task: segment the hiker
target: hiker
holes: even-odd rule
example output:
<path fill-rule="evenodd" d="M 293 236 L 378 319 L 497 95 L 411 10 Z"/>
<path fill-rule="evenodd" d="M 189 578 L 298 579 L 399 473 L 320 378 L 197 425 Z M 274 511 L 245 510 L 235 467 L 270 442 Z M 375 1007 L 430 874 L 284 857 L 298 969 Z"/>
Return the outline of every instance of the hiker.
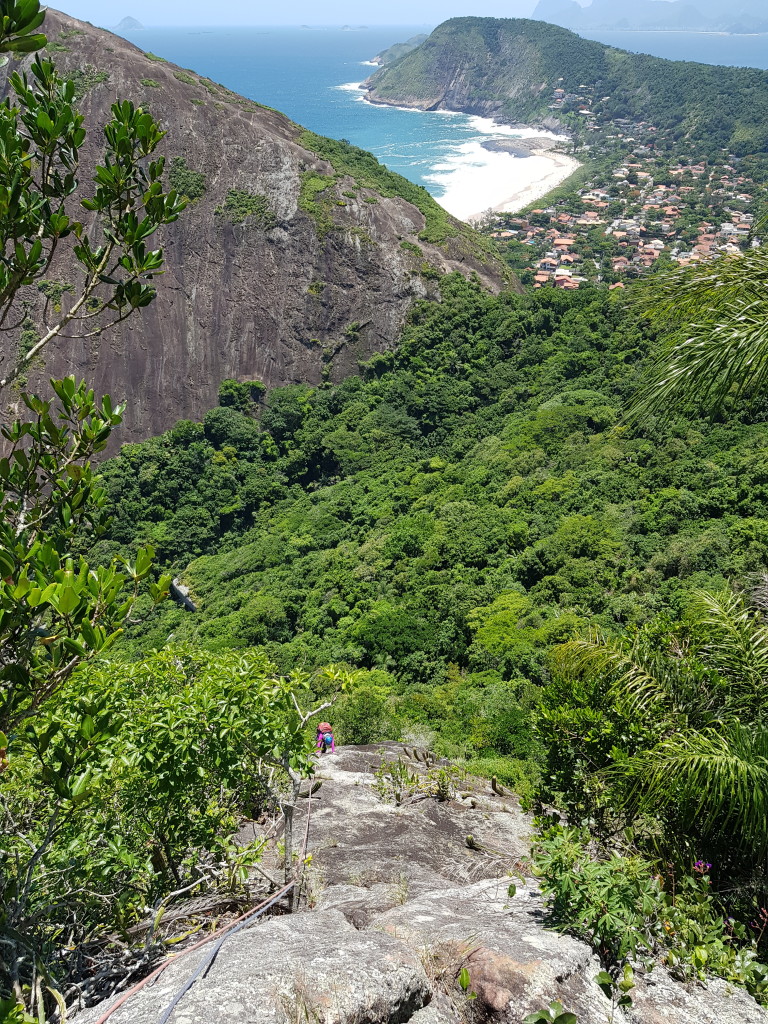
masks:
<path fill-rule="evenodd" d="M 335 746 L 333 730 L 331 725 L 326 722 L 321 722 L 317 727 L 317 749 L 320 754 L 324 754 L 330 750 L 331 753 L 335 753 Z"/>

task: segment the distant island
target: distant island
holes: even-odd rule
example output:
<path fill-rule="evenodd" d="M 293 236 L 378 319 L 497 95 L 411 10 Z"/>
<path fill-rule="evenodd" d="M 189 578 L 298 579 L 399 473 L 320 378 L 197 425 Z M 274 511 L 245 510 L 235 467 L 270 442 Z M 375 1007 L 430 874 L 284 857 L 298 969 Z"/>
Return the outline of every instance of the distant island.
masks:
<path fill-rule="evenodd" d="M 114 31 L 120 32 L 144 30 L 144 25 L 135 18 L 130 16 L 126 16 L 116 25 Z"/>
<path fill-rule="evenodd" d="M 750 34 L 768 32 L 768 14 L 765 9 L 765 0 L 738 0 L 734 3 L 727 0 L 662 0 L 591 0 L 590 5 L 582 7 L 576 0 L 540 0 L 531 17 L 577 31 L 612 30 L 648 31 L 653 30 L 710 32 L 717 31 L 733 34 Z"/>

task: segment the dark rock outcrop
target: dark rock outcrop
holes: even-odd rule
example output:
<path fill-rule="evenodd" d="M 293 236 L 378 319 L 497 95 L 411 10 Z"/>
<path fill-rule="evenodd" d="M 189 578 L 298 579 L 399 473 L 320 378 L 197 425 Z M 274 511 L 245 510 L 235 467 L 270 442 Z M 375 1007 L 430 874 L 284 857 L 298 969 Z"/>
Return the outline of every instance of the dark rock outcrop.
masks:
<path fill-rule="evenodd" d="M 61 341 L 48 347 L 44 366 L 30 373 L 30 385 L 70 371 L 87 378 L 97 391 L 130 401 L 120 441 L 134 440 L 160 432 L 181 418 L 199 418 L 215 404 L 222 379 L 259 380 L 267 385 L 340 379 L 357 369 L 358 360 L 392 347 L 412 301 L 437 289 L 433 270 L 476 272 L 487 286 L 496 289 L 504 279 L 503 267 L 477 245 L 470 230 L 449 218 L 450 235 L 441 245 L 419 240 L 426 216 L 401 196 L 387 197 L 335 173 L 331 165 L 307 147 L 307 133 L 283 115 L 140 50 L 128 41 L 49 9 L 44 28 L 61 74 L 75 77 L 82 95 L 79 104 L 91 132 L 85 146 L 81 181 L 86 189 L 111 103 L 120 96 L 146 106 L 169 132 L 163 144 L 172 183 L 197 196 L 179 220 L 163 232 L 168 271 L 157 280 L 158 298 L 148 309 L 114 330 L 87 341 Z M 328 176 L 328 187 L 314 208 L 302 195 L 302 183 L 310 173 Z M 247 215 L 238 204 L 244 197 L 265 200 L 267 216 Z M 11 359 L 19 339 L 5 334 L 0 342 L 0 358 Z M 71 267 L 54 265 L 48 277 L 67 283 Z"/>

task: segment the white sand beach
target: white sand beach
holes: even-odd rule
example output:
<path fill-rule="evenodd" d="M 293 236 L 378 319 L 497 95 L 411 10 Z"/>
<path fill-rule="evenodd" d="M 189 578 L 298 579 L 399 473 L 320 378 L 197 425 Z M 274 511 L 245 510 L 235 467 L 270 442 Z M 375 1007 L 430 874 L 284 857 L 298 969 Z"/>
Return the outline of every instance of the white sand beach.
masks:
<path fill-rule="evenodd" d="M 456 153 L 435 167 L 428 180 L 444 189 L 437 199 L 444 208 L 463 221 L 477 220 L 490 210 L 497 212 L 516 212 L 542 197 L 569 177 L 580 165 L 576 158 L 548 147 L 553 143 L 566 141 L 560 136 L 535 128 L 514 128 L 497 124 L 489 119 L 476 117 L 471 120 L 482 139 L 461 144 Z M 530 139 L 530 156 L 515 156 L 506 152 L 487 150 L 483 145 L 485 139 Z M 548 140 L 547 147 L 536 147 L 535 140 Z"/>
<path fill-rule="evenodd" d="M 516 212 L 542 197 L 569 177 L 581 164 L 574 158 L 559 150 L 567 144 L 568 138 L 540 128 L 516 127 L 500 124 L 488 118 L 447 111 L 423 111 L 412 108 L 396 108 L 369 103 L 360 82 L 349 82 L 334 88 L 353 94 L 355 99 L 380 111 L 403 111 L 417 118 L 441 119 L 441 137 L 429 146 L 435 156 L 421 171 L 430 191 L 445 209 L 459 219 L 468 222 L 479 219 L 488 212 Z M 385 148 L 370 146 L 384 163 L 392 152 L 407 152 L 409 144 L 404 141 L 387 152 Z M 418 155 L 413 162 L 424 166 L 424 150 L 421 142 L 411 143 Z M 516 153 L 504 152 L 503 142 L 522 141 Z M 502 143 L 498 149 L 486 148 L 486 143 Z"/>

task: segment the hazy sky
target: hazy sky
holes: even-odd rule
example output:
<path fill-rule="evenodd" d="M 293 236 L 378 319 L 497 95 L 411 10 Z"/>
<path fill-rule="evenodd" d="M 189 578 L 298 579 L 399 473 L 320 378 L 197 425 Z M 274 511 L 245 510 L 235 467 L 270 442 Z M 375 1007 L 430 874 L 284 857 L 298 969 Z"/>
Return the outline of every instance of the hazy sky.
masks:
<path fill-rule="evenodd" d="M 146 25 L 205 25 L 324 24 L 329 25 L 352 24 L 435 25 L 450 17 L 464 15 L 510 17 L 530 15 L 537 0 L 415 0 L 387 0 L 377 9 L 371 4 L 362 5 L 354 0 L 285 0 L 281 3 L 254 2 L 250 0 L 234 0 L 216 5 L 206 0 L 88 0 L 60 0 L 49 5 L 73 16 L 110 28 L 126 16 L 133 16 Z"/>

